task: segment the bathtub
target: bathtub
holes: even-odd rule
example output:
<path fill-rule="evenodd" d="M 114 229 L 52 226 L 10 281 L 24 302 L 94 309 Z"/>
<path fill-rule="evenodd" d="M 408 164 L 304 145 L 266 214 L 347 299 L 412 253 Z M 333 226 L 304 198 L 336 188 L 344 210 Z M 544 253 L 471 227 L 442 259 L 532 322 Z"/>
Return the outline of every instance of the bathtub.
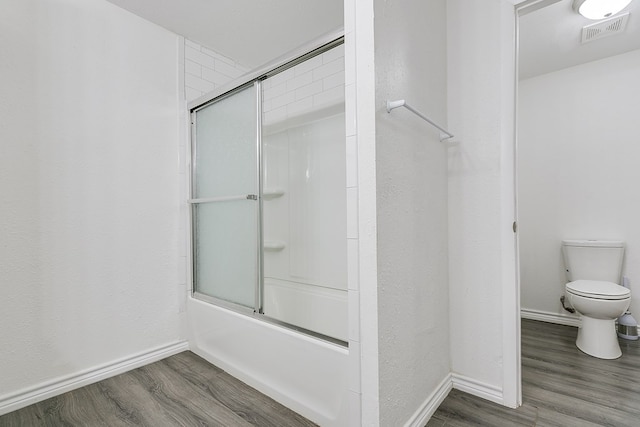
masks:
<path fill-rule="evenodd" d="M 189 297 L 187 303 L 189 344 L 192 351 L 232 375 L 321 426 L 348 426 L 348 349 L 344 347 L 298 333 L 280 326 L 268 323 Z"/>

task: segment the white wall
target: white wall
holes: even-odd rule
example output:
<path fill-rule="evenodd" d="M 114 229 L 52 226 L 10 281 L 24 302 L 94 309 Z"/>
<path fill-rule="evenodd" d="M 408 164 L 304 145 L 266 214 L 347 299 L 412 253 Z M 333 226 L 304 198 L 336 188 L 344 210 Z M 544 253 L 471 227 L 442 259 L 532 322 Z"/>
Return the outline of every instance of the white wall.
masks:
<path fill-rule="evenodd" d="M 448 0 L 447 5 L 448 35 L 448 99 L 449 127 L 460 141 L 460 145 L 449 150 L 449 261 L 451 353 L 455 387 L 510 406 L 515 406 L 519 398 L 518 388 L 519 350 L 518 334 L 519 322 L 515 251 L 512 224 L 515 217 L 513 176 L 514 46 L 514 11 L 511 2 L 504 0 L 475 1 L 471 0 Z"/>
<path fill-rule="evenodd" d="M 468 0 L 446 1 L 446 49 L 426 35 L 432 32 L 443 41 L 443 3 L 432 3 L 407 10 L 394 2 L 365 2 L 345 1 L 345 24 L 347 40 L 353 38 L 354 53 L 346 46 L 347 132 L 349 142 L 350 116 L 354 119 L 358 164 L 358 233 L 359 287 L 358 292 L 360 395 L 362 425 L 395 425 L 429 418 L 428 397 L 434 401 L 438 375 L 446 381 L 451 372 L 452 386 L 515 408 L 519 401 L 519 302 L 514 235 L 511 228 L 515 217 L 514 190 L 514 13 L 512 1 L 502 0 L 479 3 Z M 442 219 L 443 207 L 433 201 L 447 193 L 437 185 L 444 184 L 436 162 L 439 142 L 431 129 L 403 109 L 387 115 L 383 105 L 387 97 L 405 97 L 435 119 L 447 124 L 463 144 L 448 151 L 448 216 Z M 424 51 L 447 62 L 446 93 L 437 84 L 444 85 L 443 69 L 436 59 L 418 57 Z M 422 339 L 434 345 L 450 343 L 449 350 L 426 348 Z M 423 200 L 412 200 L 409 191 L 428 196 Z M 350 108 L 350 88 L 353 87 L 356 108 Z M 384 145 L 401 139 L 410 146 Z M 419 397 L 407 395 L 406 389 L 413 389 Z M 426 312 L 417 312 L 416 305 L 423 304 Z M 418 252 L 416 257 L 400 244 Z M 438 252 L 449 245 L 448 254 Z M 441 235 L 448 222 L 448 235 Z M 442 335 L 434 327 L 446 330 Z"/>
<path fill-rule="evenodd" d="M 3 290 L 0 302 L 0 403 L 34 387 L 177 342 L 181 338 L 179 296 L 184 273 L 178 264 L 178 142 L 177 36 L 101 0 L 25 0 L 0 3 L 0 48 L 2 52 L 0 94 L 0 140 L 2 144 L 0 191 L 4 198 L 0 208 L 0 276 Z"/>
<path fill-rule="evenodd" d="M 522 309 L 562 316 L 565 312 L 559 302 L 566 282 L 560 244 L 562 239 L 604 239 L 625 241 L 627 246 L 623 271 L 631 280 L 632 296 L 632 310 L 640 307 L 640 227 L 638 221 L 640 199 L 634 190 L 640 179 L 638 135 L 638 100 L 640 96 L 640 52 L 639 50 L 521 81 L 519 88 L 519 171 L 519 203 L 521 239 Z"/>
<path fill-rule="evenodd" d="M 447 199 L 447 148 L 439 139 L 439 131 L 405 109 L 398 109 L 389 114 L 386 110 L 386 100 L 406 98 L 407 102 L 439 123 L 446 124 L 447 105 L 446 94 L 446 1 L 415 2 L 409 7 L 406 3 L 375 1 L 376 144 L 378 270 L 378 305 L 380 426 L 397 426 L 408 423 L 450 373 L 448 268 Z"/>

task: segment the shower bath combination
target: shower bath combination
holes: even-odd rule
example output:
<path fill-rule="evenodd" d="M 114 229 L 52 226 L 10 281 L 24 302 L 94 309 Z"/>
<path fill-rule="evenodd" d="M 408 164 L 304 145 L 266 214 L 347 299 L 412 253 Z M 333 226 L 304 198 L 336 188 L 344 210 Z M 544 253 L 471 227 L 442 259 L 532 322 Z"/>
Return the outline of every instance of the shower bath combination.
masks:
<path fill-rule="evenodd" d="M 265 320 L 281 322 L 300 330 L 338 341 L 347 342 L 346 223 L 345 142 L 343 74 L 330 73 L 331 81 L 322 75 L 343 68 L 342 46 L 329 45 L 320 54 L 296 60 L 293 66 L 267 73 L 192 109 L 192 198 L 193 280 L 195 297 L 242 312 L 254 313 Z"/>
<path fill-rule="evenodd" d="M 190 184 L 191 272 L 192 294 L 186 303 L 192 351 L 305 416 L 323 425 L 341 425 L 348 415 L 348 335 L 346 149 L 343 35 L 337 34 L 287 60 L 246 75 L 234 84 L 190 104 L 191 124 L 191 180 Z"/>

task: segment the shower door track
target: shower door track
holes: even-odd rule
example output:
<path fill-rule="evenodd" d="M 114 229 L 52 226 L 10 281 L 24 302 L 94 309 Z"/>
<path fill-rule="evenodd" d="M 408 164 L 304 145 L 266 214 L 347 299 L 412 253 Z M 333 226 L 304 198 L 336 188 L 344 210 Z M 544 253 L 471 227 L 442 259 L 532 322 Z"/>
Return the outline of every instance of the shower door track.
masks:
<path fill-rule="evenodd" d="M 344 348 L 348 348 L 348 342 L 335 338 L 282 321 L 273 318 L 263 313 L 259 313 L 247 307 L 194 291 L 192 295 L 194 298 L 211 304 L 252 318 L 261 322 L 267 323 L 272 325 L 284 327 L 289 330 L 290 330 L 337 345 Z"/>

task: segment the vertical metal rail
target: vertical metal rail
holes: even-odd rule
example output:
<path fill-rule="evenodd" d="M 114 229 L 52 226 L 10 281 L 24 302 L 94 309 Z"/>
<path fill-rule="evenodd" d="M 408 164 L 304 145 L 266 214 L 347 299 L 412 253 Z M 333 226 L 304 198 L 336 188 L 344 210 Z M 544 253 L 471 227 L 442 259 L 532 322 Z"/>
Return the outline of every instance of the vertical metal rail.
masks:
<path fill-rule="evenodd" d="M 257 265 L 258 285 L 256 288 L 256 295 L 255 312 L 262 314 L 264 311 L 264 249 L 264 235 L 263 230 L 264 226 L 263 209 L 263 161 L 262 138 L 262 94 L 261 90 L 262 86 L 260 80 L 256 80 L 254 84 L 256 100 L 256 135 L 257 157 L 257 164 L 258 212 L 257 216 L 258 226 L 258 244 Z"/>
<path fill-rule="evenodd" d="M 197 115 L 195 111 L 190 112 L 190 126 L 191 131 L 190 140 L 190 162 L 189 185 L 189 198 L 194 198 L 197 193 L 195 176 L 197 165 L 196 147 L 197 133 Z M 196 236 L 194 232 L 195 223 L 194 222 L 196 216 L 194 210 L 198 207 L 194 204 L 188 204 L 190 249 L 191 251 L 190 261 L 191 281 L 190 285 L 192 296 L 197 290 L 197 282 L 196 259 L 197 255 L 196 246 Z"/>

